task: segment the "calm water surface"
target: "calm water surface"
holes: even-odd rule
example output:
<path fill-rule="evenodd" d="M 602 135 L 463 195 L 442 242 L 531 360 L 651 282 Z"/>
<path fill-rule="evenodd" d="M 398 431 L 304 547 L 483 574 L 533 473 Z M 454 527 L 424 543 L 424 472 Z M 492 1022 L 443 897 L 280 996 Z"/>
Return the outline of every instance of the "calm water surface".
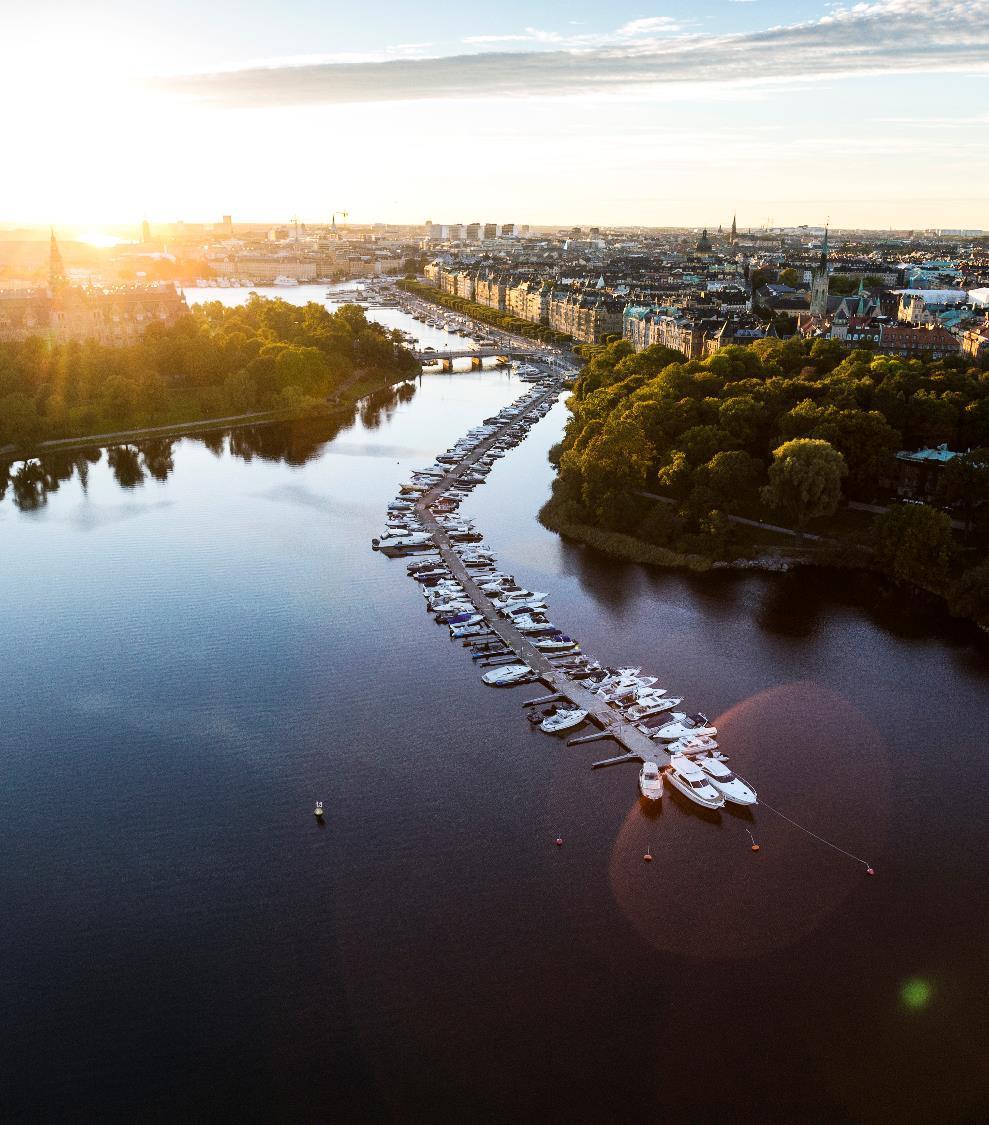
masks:
<path fill-rule="evenodd" d="M 9 489 L 0 504 L 0 815 L 2 826 L 0 961 L 0 1112 L 13 1121 L 364 1121 L 959 1122 L 985 1119 L 986 859 L 983 766 L 989 662 L 974 633 L 923 619 L 908 600 L 879 601 L 832 577 L 743 575 L 698 579 L 614 564 L 559 540 L 534 521 L 551 479 L 545 455 L 565 420 L 558 406 L 467 501 L 504 563 L 533 587 L 552 591 L 553 616 L 604 661 L 640 664 L 717 721 L 733 764 L 773 807 L 875 865 L 877 877 L 769 812 L 706 814 L 668 792 L 657 809 L 639 805 L 634 765 L 591 772 L 608 743 L 571 748 L 528 727 L 518 706 L 534 689 L 486 690 L 466 654 L 430 622 L 403 565 L 368 550 L 386 504 L 408 472 L 524 389 L 504 372 L 425 377 L 416 389 L 380 396 L 345 423 L 306 429 L 272 426 L 153 448 L 125 463 L 47 464 L 48 481 Z M 310 814 L 317 796 L 330 811 L 323 830 Z"/>

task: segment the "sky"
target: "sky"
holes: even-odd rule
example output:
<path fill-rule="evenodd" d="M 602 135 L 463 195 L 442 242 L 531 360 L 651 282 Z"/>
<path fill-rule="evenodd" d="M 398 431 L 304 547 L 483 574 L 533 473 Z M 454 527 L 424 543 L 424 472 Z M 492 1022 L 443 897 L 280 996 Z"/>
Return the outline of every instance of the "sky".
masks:
<path fill-rule="evenodd" d="M 4 165 L 0 183 L 0 221 L 86 225 L 216 219 L 327 222 L 334 211 L 348 211 L 351 221 L 727 226 L 735 213 L 742 228 L 792 224 L 989 229 L 989 0 L 872 0 L 853 4 L 800 0 L 611 0 L 502 0 L 498 3 L 307 0 L 31 0 L 0 0 Z"/>

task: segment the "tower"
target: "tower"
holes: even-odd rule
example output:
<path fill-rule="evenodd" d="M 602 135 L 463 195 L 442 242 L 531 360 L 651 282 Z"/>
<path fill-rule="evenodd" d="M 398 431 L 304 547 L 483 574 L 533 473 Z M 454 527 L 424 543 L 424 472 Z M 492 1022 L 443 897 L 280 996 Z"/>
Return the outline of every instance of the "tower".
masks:
<path fill-rule="evenodd" d="M 58 246 L 53 228 L 51 228 L 49 263 L 49 290 L 53 294 L 64 288 L 67 284 L 62 257 Z"/>
<path fill-rule="evenodd" d="M 828 228 L 826 227 L 822 250 L 818 264 L 812 271 L 810 310 L 811 315 L 824 316 L 827 312 L 829 287 L 828 270 Z"/>
<path fill-rule="evenodd" d="M 731 224 L 730 244 L 734 246 L 737 242 L 737 221 L 736 223 L 737 216 L 733 214 L 732 226 Z"/>

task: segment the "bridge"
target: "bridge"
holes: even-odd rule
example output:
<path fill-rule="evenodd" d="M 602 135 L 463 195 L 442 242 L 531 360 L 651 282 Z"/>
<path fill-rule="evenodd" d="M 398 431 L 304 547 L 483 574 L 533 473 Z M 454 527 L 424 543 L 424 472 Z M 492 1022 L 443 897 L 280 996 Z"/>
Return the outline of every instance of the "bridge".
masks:
<path fill-rule="evenodd" d="M 496 358 L 506 362 L 515 359 L 537 358 L 538 354 L 535 350 L 510 347 L 498 347 L 464 348 L 439 351 L 414 351 L 413 354 L 420 363 L 433 363 L 465 358 L 479 361 L 485 358 Z"/>

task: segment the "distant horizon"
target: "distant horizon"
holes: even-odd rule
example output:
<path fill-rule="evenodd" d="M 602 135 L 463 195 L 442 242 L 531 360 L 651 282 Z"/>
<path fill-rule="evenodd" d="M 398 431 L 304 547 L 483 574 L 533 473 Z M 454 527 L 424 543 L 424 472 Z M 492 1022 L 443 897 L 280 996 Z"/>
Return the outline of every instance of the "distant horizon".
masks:
<path fill-rule="evenodd" d="M 4 15 L 7 56 L 0 83 L 6 117 L 5 151 L 17 157 L 4 185 L 4 207 L 16 223 L 102 226 L 130 216 L 207 214 L 306 215 L 315 223 L 347 211 L 354 222 L 460 221 L 464 199 L 475 216 L 530 223 L 630 227 L 665 223 L 694 229 L 737 212 L 745 228 L 796 226 L 809 220 L 848 230 L 987 229 L 989 217 L 989 0 L 690 0 L 546 3 L 505 0 L 495 8 L 467 9 L 456 0 L 434 0 L 427 10 L 390 0 L 365 10 L 338 0 L 284 0 L 275 20 L 266 4 L 175 0 L 167 10 L 124 0 L 93 0 L 67 10 L 64 0 L 37 0 Z"/>
<path fill-rule="evenodd" d="M 163 219 L 148 218 L 91 223 L 70 220 L 38 221 L 0 220 L 0 236 L 15 233 L 37 234 L 38 240 L 48 240 L 53 229 L 57 238 L 69 241 L 85 241 L 85 235 L 99 233 L 118 237 L 121 244 L 136 241 L 125 236 L 140 232 L 144 221 L 149 224 L 153 237 L 158 229 L 180 225 L 209 228 L 222 226 L 222 217 L 207 218 Z M 592 220 L 561 220 L 557 222 L 517 223 L 539 233 L 551 233 L 579 229 L 585 233 L 594 228 L 604 231 L 652 231 L 656 233 L 706 230 L 711 234 L 730 231 L 732 219 L 713 222 L 669 223 L 628 222 L 619 224 Z M 965 233 L 953 235 L 955 231 L 989 233 L 989 227 L 953 227 L 942 224 L 874 227 L 830 224 L 831 234 L 895 235 L 946 232 L 946 237 L 966 237 Z M 828 224 L 809 222 L 779 224 L 772 226 L 748 224 L 736 218 L 738 233 L 768 234 L 784 231 L 804 231 L 810 234 L 821 233 Z M 380 218 L 358 221 L 338 221 L 336 227 L 341 230 L 374 227 L 425 227 L 427 220 L 414 220 Z M 232 227 L 264 230 L 280 227 L 292 227 L 295 219 L 271 218 L 240 219 L 232 217 Z M 298 216 L 299 228 L 322 228 L 331 226 L 330 219 L 311 219 Z M 431 220 L 438 225 L 465 225 L 475 222 L 499 222 L 491 218 L 457 220 Z"/>

